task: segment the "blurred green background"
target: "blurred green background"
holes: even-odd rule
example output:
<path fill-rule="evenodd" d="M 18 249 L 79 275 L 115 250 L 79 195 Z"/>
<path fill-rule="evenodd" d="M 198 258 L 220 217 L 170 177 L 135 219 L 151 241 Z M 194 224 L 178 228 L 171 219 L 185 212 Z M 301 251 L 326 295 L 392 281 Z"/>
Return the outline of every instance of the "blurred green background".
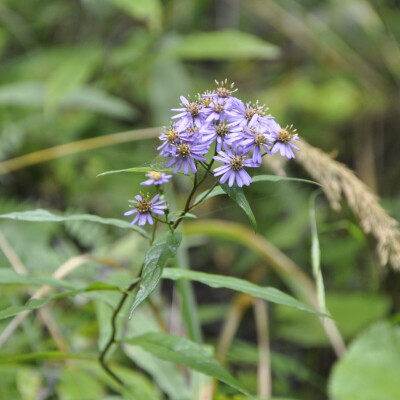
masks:
<path fill-rule="evenodd" d="M 400 10 L 398 1 L 334 0 L 51 0 L 0 0 L 0 213 L 40 208 L 71 213 L 89 213 L 112 218 L 120 218 L 144 177 L 136 174 L 95 177 L 103 171 L 138 166 L 151 161 L 156 155 L 157 139 L 133 140 L 124 144 L 110 142 L 107 146 L 62 157 L 52 152 L 53 159 L 8 172 L 6 160 L 62 144 L 131 130 L 168 125 L 172 107 L 178 106 L 180 96 L 214 89 L 214 79 L 234 81 L 239 89 L 237 96 L 244 100 L 260 100 L 282 125 L 293 123 L 302 137 L 349 167 L 381 198 L 382 203 L 394 218 L 400 219 L 400 90 Z M 338 213 L 320 196 L 317 203 L 317 218 L 327 303 L 347 344 L 363 335 L 352 353 L 364 354 L 372 346 L 382 347 L 379 360 L 399 353 L 399 333 L 387 324 L 371 326 L 378 321 L 400 321 L 400 276 L 388 267 L 379 267 L 372 238 L 364 235 L 351 211 L 346 206 Z M 386 394 L 377 388 L 378 397 L 367 397 L 374 388 L 353 397 L 343 390 L 346 374 L 339 367 L 334 381 L 331 374 L 336 358 L 316 318 L 284 307 L 273 307 L 270 313 L 273 389 L 275 396 L 300 399 L 389 400 L 399 398 L 398 386 Z M 139 267 L 141 240 L 106 226 L 80 222 L 31 224 L 3 221 L 0 230 L 29 272 L 50 273 L 71 257 L 84 253 L 100 257 L 115 257 L 129 269 Z M 246 192 L 259 224 L 259 233 L 288 255 L 311 277 L 309 199 L 314 188 L 302 183 L 283 182 L 255 185 Z M 102 375 L 88 364 L 34 362 L 11 366 L 1 365 L 0 399 L 120 399 Z M 279 277 L 253 251 L 224 240 L 189 239 L 187 243 L 192 269 L 245 277 L 257 268 L 267 270 L 260 284 L 285 288 Z M 82 301 L 60 301 L 51 311 L 72 352 L 95 350 L 102 314 L 95 304 Z M 251 308 L 245 314 L 228 360 L 231 368 L 253 393 L 257 392 L 257 341 Z M 232 293 L 194 285 L 204 334 L 210 343 L 217 341 Z M 185 399 L 185 393 L 170 387 L 164 370 L 155 372 L 149 360 L 138 366 L 124 361 L 132 380 L 145 391 L 133 399 L 162 398 Z M 33 315 L 15 332 L 0 351 L 11 354 L 55 349 L 53 341 Z M 199 217 L 222 218 L 248 224 L 244 215 L 225 198 L 217 198 L 198 212 Z M 125 279 L 103 266 L 91 265 L 73 273 L 74 280 Z M 5 285 L 0 288 L 2 308 L 26 301 L 26 289 Z M 167 285 L 157 295 L 169 315 L 172 288 Z M 309 178 L 299 165 L 291 162 L 285 167 L 289 176 Z M 395 382 L 400 376 L 399 359 L 387 360 Z M 190 183 L 180 179 L 174 186 L 183 197 Z M 392 350 L 376 338 L 393 335 Z M 5 255 L 0 251 L 1 266 L 10 265 Z M 0 322 L 1 332 L 8 325 L 9 319 Z"/>

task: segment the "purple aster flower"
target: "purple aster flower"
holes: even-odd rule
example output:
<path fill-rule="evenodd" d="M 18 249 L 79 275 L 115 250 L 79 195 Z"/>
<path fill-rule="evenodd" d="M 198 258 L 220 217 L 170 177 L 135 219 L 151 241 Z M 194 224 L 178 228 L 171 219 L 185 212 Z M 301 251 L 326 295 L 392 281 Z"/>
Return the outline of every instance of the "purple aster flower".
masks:
<path fill-rule="evenodd" d="M 172 117 L 170 118 L 175 119 L 180 119 L 176 124 L 178 129 L 184 129 L 188 126 L 194 123 L 197 126 L 201 126 L 204 120 L 204 114 L 206 110 L 203 105 L 200 101 L 189 102 L 185 97 L 181 96 L 180 98 L 181 102 L 184 107 L 182 108 L 176 108 L 171 110 L 180 112 Z"/>
<path fill-rule="evenodd" d="M 236 92 L 238 90 L 234 88 L 235 83 L 233 83 L 229 85 L 227 79 L 224 79 L 226 80 L 220 82 L 216 81 L 215 82 L 217 85 L 217 91 L 212 93 L 207 93 L 203 95 L 203 97 L 207 98 L 220 98 L 224 99 L 231 98 L 232 93 Z"/>
<path fill-rule="evenodd" d="M 240 127 L 244 127 L 249 124 L 250 121 L 255 119 L 257 120 L 262 117 L 264 117 L 266 112 L 269 109 L 264 106 L 258 105 L 258 101 L 254 104 L 250 103 L 244 104 L 241 100 L 237 99 L 232 104 L 232 109 L 226 112 L 229 122 Z"/>
<path fill-rule="evenodd" d="M 183 173 L 188 175 L 189 167 L 195 174 L 197 171 L 195 160 L 200 161 L 206 161 L 206 157 L 202 155 L 207 153 L 209 149 L 209 145 L 205 143 L 199 144 L 194 144 L 182 142 L 176 147 L 174 157 L 167 165 L 167 167 L 175 166 L 174 173 L 175 175 L 183 166 Z"/>
<path fill-rule="evenodd" d="M 272 154 L 280 152 L 281 156 L 286 157 L 290 159 L 295 157 L 292 149 L 299 151 L 300 149 L 290 141 L 298 141 L 300 140 L 296 131 L 292 125 L 282 128 L 279 124 L 274 121 L 270 122 L 270 130 L 272 134 L 274 139 L 274 143 L 271 152 Z"/>
<path fill-rule="evenodd" d="M 149 196 L 145 197 L 141 195 L 135 196 L 136 202 L 132 201 L 135 205 L 133 210 L 128 211 L 124 213 L 124 217 L 125 216 L 136 214 L 133 220 L 130 225 L 131 226 L 138 222 L 138 225 L 141 226 L 145 225 L 147 221 L 151 225 L 153 225 L 153 220 L 151 214 L 163 215 L 164 211 L 167 207 L 164 200 L 158 201 L 159 197 L 158 193 L 153 199 L 149 200 Z"/>
<path fill-rule="evenodd" d="M 261 164 L 262 160 L 262 150 L 271 155 L 270 149 L 266 146 L 271 146 L 274 139 L 273 135 L 269 132 L 267 127 L 257 123 L 258 118 L 254 115 L 248 126 L 244 128 L 240 144 L 244 147 L 244 150 L 249 152 L 253 150 L 252 160 L 257 163 Z"/>
<path fill-rule="evenodd" d="M 180 134 L 180 138 L 185 142 L 190 143 L 197 143 L 202 140 L 202 132 L 201 130 L 203 127 L 200 128 L 193 124 L 190 124 L 190 125 L 186 127 L 184 131 Z"/>
<path fill-rule="evenodd" d="M 258 167 L 259 165 L 255 163 L 251 160 L 245 158 L 245 154 L 243 150 L 239 146 L 234 152 L 227 148 L 226 147 L 226 152 L 218 152 L 219 155 L 212 158 L 225 164 L 214 169 L 214 176 L 218 176 L 222 175 L 219 183 L 225 183 L 229 178 L 228 185 L 230 187 L 232 187 L 235 181 L 240 188 L 244 185 L 249 186 L 252 181 L 251 177 L 244 169 L 244 167 Z"/>
<path fill-rule="evenodd" d="M 231 139 L 237 131 L 229 124 L 227 124 L 227 120 L 223 122 L 219 122 L 209 125 L 202 129 L 203 137 L 204 142 L 210 144 L 215 141 L 217 142 L 216 149 L 219 153 L 222 149 L 222 147 L 226 148 L 226 145 L 232 145 L 232 141 Z"/>
<path fill-rule="evenodd" d="M 161 150 L 159 155 L 163 155 L 166 157 L 171 157 L 175 150 L 175 147 L 179 144 L 181 140 L 180 135 L 182 131 L 183 130 L 178 130 L 174 124 L 170 128 L 166 129 L 166 132 L 159 136 L 159 139 L 164 142 L 158 148 L 157 146 L 157 150 Z"/>
<path fill-rule="evenodd" d="M 154 185 L 160 185 L 164 183 L 168 183 L 170 178 L 172 177 L 172 175 L 168 175 L 162 172 L 152 171 L 146 174 L 146 175 L 149 179 L 145 181 L 140 183 L 142 185 L 147 185 L 145 186 Z"/>
<path fill-rule="evenodd" d="M 224 121 L 226 112 L 230 109 L 230 102 L 226 100 L 228 99 L 216 97 L 215 98 L 214 97 L 209 105 L 209 110 L 207 113 L 208 115 L 206 120 L 207 122 L 218 121 Z"/>

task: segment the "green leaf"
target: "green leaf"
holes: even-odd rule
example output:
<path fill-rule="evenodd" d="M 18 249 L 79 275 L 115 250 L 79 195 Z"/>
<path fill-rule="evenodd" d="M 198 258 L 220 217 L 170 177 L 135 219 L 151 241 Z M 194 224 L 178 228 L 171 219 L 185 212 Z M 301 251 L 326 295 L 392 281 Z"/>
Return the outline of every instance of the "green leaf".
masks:
<path fill-rule="evenodd" d="M 379 323 L 370 328 L 355 340 L 351 345 L 345 357 L 337 362 L 331 375 L 328 388 L 330 394 L 330 398 L 341 400 L 398 400 L 400 392 L 400 328 L 397 326 L 392 327 L 386 323 Z"/>
<path fill-rule="evenodd" d="M 34 108 L 41 108 L 44 102 L 45 96 L 45 89 L 43 83 L 39 82 L 31 81 L 27 81 L 23 82 L 18 82 L 5 85 L 0 87 L 0 106 L 20 106 Z"/>
<path fill-rule="evenodd" d="M 180 41 L 170 46 L 164 50 L 166 55 L 170 55 L 184 59 L 211 60 L 240 59 L 273 59 L 277 57 L 279 53 L 279 48 L 255 36 L 250 34 L 235 30 L 220 30 L 218 31 L 195 33 L 182 37 Z"/>
<path fill-rule="evenodd" d="M 320 194 L 320 190 L 317 190 L 310 198 L 310 206 L 309 210 L 310 218 L 311 229 L 312 239 L 311 250 L 312 270 L 316 285 L 318 302 L 321 312 L 326 313 L 326 305 L 324 284 L 322 275 L 321 266 L 321 261 L 320 246 L 318 236 L 316 217 L 315 207 L 315 203 L 316 197 Z"/>
<path fill-rule="evenodd" d="M 96 282 L 84 288 L 74 290 L 56 294 L 44 298 L 38 299 L 31 299 L 25 304 L 21 306 L 11 306 L 7 308 L 0 311 L 0 320 L 14 316 L 22 312 L 35 310 L 40 308 L 48 303 L 53 300 L 73 296 L 87 292 L 100 291 L 116 291 L 121 292 L 121 289 L 115 286 L 108 285 L 102 282 Z"/>
<path fill-rule="evenodd" d="M 185 338 L 180 337 L 163 333 L 152 332 L 141 336 L 122 340 L 129 344 L 139 346 L 147 352 L 163 360 L 170 361 L 184 365 L 192 369 L 217 379 L 225 383 L 246 395 L 252 397 L 238 381 L 237 381 L 212 357 L 206 349 L 195 343 Z"/>
<path fill-rule="evenodd" d="M 92 360 L 96 361 L 97 360 L 94 356 L 78 354 L 67 353 L 63 353 L 58 351 L 50 351 L 46 352 L 42 352 L 23 354 L 16 354 L 0 355 L 0 364 L 9 364 L 16 363 L 29 362 L 39 360 L 75 359 L 86 360 Z"/>
<path fill-rule="evenodd" d="M 314 185 L 321 186 L 320 184 L 311 180 L 296 178 L 288 177 L 273 175 L 263 174 L 265 175 L 259 175 L 252 177 L 253 183 L 264 182 L 272 182 L 289 181 L 309 183 Z M 206 198 L 207 200 L 211 198 L 219 195 L 223 195 L 225 192 L 218 186 L 212 190 Z M 206 190 L 200 194 L 196 198 L 195 203 L 199 201 L 207 192 L 209 190 Z"/>
<path fill-rule="evenodd" d="M 90 78 L 101 59 L 99 49 L 95 48 L 76 48 L 71 52 L 69 56 L 62 61 L 52 72 L 46 84 L 46 107 L 57 107 L 60 99 L 80 86 Z"/>
<path fill-rule="evenodd" d="M 32 285 L 47 285 L 53 287 L 71 289 L 77 289 L 77 285 L 73 283 L 66 281 L 54 278 L 50 276 L 34 276 L 30 275 L 20 274 L 11 269 L 5 268 L 0 268 L 0 284 L 9 284 Z"/>
<path fill-rule="evenodd" d="M 131 316 L 137 306 L 153 292 L 161 278 L 162 272 L 165 265 L 169 258 L 174 256 L 180 244 L 182 237 L 181 232 L 173 232 L 169 231 L 161 237 L 157 238 L 147 252 L 145 258 L 141 275 L 141 281 L 139 290 L 136 296 L 129 315 Z"/>
<path fill-rule="evenodd" d="M 68 216 L 57 215 L 53 214 L 46 210 L 38 209 L 37 210 L 18 212 L 14 212 L 0 215 L 0 218 L 10 219 L 22 221 L 39 222 L 62 222 L 76 220 L 92 222 L 115 226 L 122 228 L 129 228 L 141 234 L 143 237 L 148 238 L 150 237 L 148 233 L 141 228 L 136 226 L 129 227 L 129 222 L 117 219 L 108 218 L 104 218 L 94 215 L 86 214 L 66 215 Z"/>
<path fill-rule="evenodd" d="M 226 184 L 220 184 L 222 190 L 233 200 L 239 205 L 249 218 L 254 230 L 257 231 L 257 225 L 255 217 L 248 201 L 245 196 L 242 188 L 235 186 L 230 187 Z"/>
<path fill-rule="evenodd" d="M 108 0 L 112 3 L 117 7 L 121 9 L 130 15 L 134 18 L 148 21 L 150 29 L 157 30 L 161 28 L 162 9 L 160 0 L 147 0 L 143 1 L 131 0 Z"/>
<path fill-rule="evenodd" d="M 84 86 L 77 89 L 61 98 L 59 103 L 60 109 L 73 109 L 86 110 L 118 118 L 131 118 L 138 112 L 129 103 L 119 98 L 113 96 L 95 87 Z"/>
<path fill-rule="evenodd" d="M 306 305 L 301 302 L 277 289 L 269 287 L 262 287 L 245 280 L 234 277 L 225 276 L 177 268 L 168 268 L 163 271 L 163 278 L 175 280 L 182 279 L 186 279 L 200 282 L 214 288 L 226 288 L 245 293 L 268 301 L 274 303 L 296 308 L 300 310 L 319 315 L 325 315 Z"/>

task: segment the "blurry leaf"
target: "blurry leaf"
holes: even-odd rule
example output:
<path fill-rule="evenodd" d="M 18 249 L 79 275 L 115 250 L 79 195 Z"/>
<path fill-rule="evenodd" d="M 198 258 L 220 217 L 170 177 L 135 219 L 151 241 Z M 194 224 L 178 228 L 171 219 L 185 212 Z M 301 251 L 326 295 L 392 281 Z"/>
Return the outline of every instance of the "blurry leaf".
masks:
<path fill-rule="evenodd" d="M 156 239 L 149 249 L 147 250 L 141 275 L 140 287 L 130 311 L 131 316 L 137 306 L 153 292 L 161 278 L 162 272 L 165 265 L 169 258 L 174 256 L 180 244 L 182 237 L 181 232 L 167 232 L 166 234 Z"/>
<path fill-rule="evenodd" d="M 175 44 L 170 46 L 164 50 L 166 54 L 185 59 L 212 60 L 237 59 L 241 60 L 246 58 L 255 59 L 273 59 L 277 57 L 279 53 L 279 48 L 251 34 L 235 30 L 219 30 L 219 31 L 195 33 L 190 34 L 183 37 Z"/>
<path fill-rule="evenodd" d="M 83 49 L 74 49 L 69 56 L 65 58 L 51 74 L 46 84 L 46 106 L 53 108 L 57 106 L 60 99 L 65 95 L 69 93 L 87 81 L 91 76 L 101 59 L 99 50 L 95 48 L 87 48 Z"/>
<path fill-rule="evenodd" d="M 81 354 L 63 353 L 56 351 L 50 351 L 46 352 L 42 352 L 23 354 L 14 354 L 0 355 L 0 364 L 9 364 L 27 362 L 31 362 L 37 360 L 62 360 L 69 359 L 90 360 L 97 361 L 96 357 Z"/>
<path fill-rule="evenodd" d="M 289 181 L 302 182 L 307 183 L 314 184 L 318 186 L 322 186 L 318 183 L 310 180 L 289 177 L 274 175 L 268 175 L 259 175 L 252 177 L 253 183 L 262 182 L 270 182 Z M 207 199 L 220 195 L 225 193 L 220 186 L 215 187 L 206 198 Z M 196 198 L 195 203 L 199 201 L 207 192 L 209 190 L 206 190 L 200 194 Z"/>
<path fill-rule="evenodd" d="M 191 91 L 192 87 L 192 82 L 186 67 L 179 60 L 171 59 L 167 59 L 160 57 L 153 64 L 150 72 L 149 87 L 148 89 L 153 121 L 156 126 L 163 126 L 170 118 L 175 113 L 171 112 L 171 107 L 179 107 L 179 98 L 182 94 L 185 95 Z"/>
<path fill-rule="evenodd" d="M 97 88 L 91 87 L 81 87 L 61 98 L 59 106 L 63 109 L 75 109 L 91 111 L 117 118 L 123 118 L 125 119 L 132 118 L 137 112 L 132 105 L 121 99 L 110 95 L 107 93 Z"/>
<path fill-rule="evenodd" d="M 44 86 L 41 82 L 26 81 L 22 82 L 18 82 L 0 86 L 0 106 L 21 106 L 35 108 L 41 108 L 44 102 L 45 96 L 45 91 Z"/>
<path fill-rule="evenodd" d="M 138 0 L 108 0 L 116 6 L 132 16 L 132 17 L 136 19 L 140 19 L 148 21 L 149 25 L 151 29 L 157 30 L 161 28 L 161 23 L 162 11 L 161 4 L 160 0 L 144 0 L 146 1 Z"/>
<path fill-rule="evenodd" d="M 42 384 L 42 377 L 40 373 L 36 370 L 32 368 L 19 368 L 17 375 L 17 386 L 23 400 L 36 400 L 40 395 Z"/>
<path fill-rule="evenodd" d="M 249 295 L 263 299 L 273 303 L 284 305 L 314 314 L 324 315 L 313 309 L 292 297 L 284 293 L 277 289 L 269 287 L 262 287 L 245 280 L 233 277 L 219 275 L 177 268 L 166 268 L 163 273 L 163 278 L 175 280 L 182 279 L 194 280 L 194 281 L 202 283 L 214 288 L 225 288 L 249 294 Z"/>
<path fill-rule="evenodd" d="M 84 288 L 66 292 L 60 293 L 54 295 L 39 299 L 31 299 L 25 304 L 21 306 L 11 306 L 7 308 L 0 311 L 0 319 L 8 318 L 16 315 L 24 311 L 31 310 L 35 310 L 43 306 L 53 300 L 77 295 L 80 294 L 89 293 L 95 291 L 116 291 L 120 292 L 122 290 L 116 286 L 108 285 L 102 282 L 96 282 Z"/>
<path fill-rule="evenodd" d="M 179 370 L 173 363 L 161 360 L 146 352 L 139 347 L 129 345 L 124 343 L 122 346 L 124 353 L 136 364 L 150 375 L 157 386 L 168 395 L 168 399 L 175 400 L 190 399 L 190 394 L 188 388 L 187 381 L 183 371 Z M 156 320 L 153 312 L 145 305 L 135 311 L 134 322 L 125 326 L 124 337 L 135 337 L 150 332 L 160 331 L 159 323 Z"/>
<path fill-rule="evenodd" d="M 350 339 L 371 323 L 376 320 L 385 316 L 388 312 L 390 308 L 390 303 L 389 299 L 381 295 L 370 293 L 357 292 L 347 293 L 331 293 L 327 292 L 326 297 L 327 307 L 336 323 L 344 339 Z M 294 312 L 290 308 L 278 306 L 275 311 L 279 322 L 276 326 L 276 333 L 279 338 L 306 346 L 328 346 L 330 343 L 320 323 L 314 318 L 306 314 L 301 314 Z"/>
<path fill-rule="evenodd" d="M 400 330 L 398 326 L 391 327 L 388 323 L 379 323 L 369 329 L 352 342 L 348 351 L 344 358 L 337 361 L 330 378 L 329 387 L 329 392 L 332 399 L 343 400 L 398 400 L 400 392 Z"/>
<path fill-rule="evenodd" d="M 316 285 L 318 302 L 321 312 L 326 313 L 326 305 L 324 284 L 322 275 L 321 266 L 321 258 L 319 241 L 318 236 L 317 225 L 315 211 L 315 201 L 317 196 L 321 193 L 319 189 L 310 197 L 310 206 L 309 210 L 311 229 L 312 239 L 311 250 L 312 270 Z"/>
<path fill-rule="evenodd" d="M 94 399 L 98 399 L 105 395 L 105 389 L 102 384 L 83 369 L 66 367 L 62 371 L 59 377 L 56 389 L 59 400 L 71 400 Z"/>
<path fill-rule="evenodd" d="M 155 332 L 145 334 L 141 336 L 129 339 L 124 339 L 124 342 L 139 346 L 151 354 L 166 361 L 170 361 L 181 364 L 202 373 L 215 378 L 225 383 L 252 398 L 240 384 L 201 346 L 185 338 L 180 337 L 163 333 L 156 333 Z"/>
<path fill-rule="evenodd" d="M 41 222 L 62 222 L 76 220 L 84 221 L 93 222 L 125 228 L 129 228 L 139 233 L 146 238 L 150 237 L 148 233 L 141 228 L 137 226 L 133 225 L 132 227 L 129 227 L 129 222 L 117 219 L 108 218 L 104 218 L 94 215 L 87 214 L 75 215 L 64 216 L 58 215 L 53 214 L 46 210 L 38 209 L 37 210 L 18 212 L 9 213 L 0 215 L 0 219 L 1 218 L 11 219 L 20 221 Z"/>
<path fill-rule="evenodd" d="M 11 269 L 5 268 L 0 268 L 0 284 L 9 284 L 32 285 L 47 285 L 53 287 L 72 289 L 77 289 L 78 285 L 68 281 L 62 280 L 49 276 L 34 276 L 30 275 L 20 274 Z"/>
<path fill-rule="evenodd" d="M 228 194 L 229 197 L 239 205 L 249 218 L 254 230 L 257 231 L 257 225 L 255 217 L 249 203 L 244 194 L 243 189 L 236 186 L 229 187 L 227 184 L 220 184 L 223 191 Z"/>

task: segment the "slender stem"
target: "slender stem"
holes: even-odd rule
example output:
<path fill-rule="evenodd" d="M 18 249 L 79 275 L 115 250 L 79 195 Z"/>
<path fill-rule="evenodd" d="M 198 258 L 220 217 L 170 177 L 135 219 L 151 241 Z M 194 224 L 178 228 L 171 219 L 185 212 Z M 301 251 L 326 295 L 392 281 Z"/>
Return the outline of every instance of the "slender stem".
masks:
<path fill-rule="evenodd" d="M 157 225 L 158 223 L 158 219 L 156 219 L 154 224 L 153 227 L 151 241 L 150 240 L 150 245 L 154 242 L 156 231 Z"/>
<path fill-rule="evenodd" d="M 194 204 L 187 210 L 190 211 L 196 207 L 203 201 L 207 198 L 207 197 L 218 184 L 218 181 L 215 181 L 214 183 L 208 191 Z"/>
<path fill-rule="evenodd" d="M 187 199 L 184 209 L 175 222 L 172 228 L 175 229 L 177 228 L 182 220 L 182 218 L 188 211 L 190 207 L 190 203 L 199 185 L 200 184 L 201 184 L 204 179 L 204 177 L 200 182 L 199 184 L 197 181 L 197 174 L 195 174 L 194 179 L 193 186 L 191 191 Z"/>
<path fill-rule="evenodd" d="M 111 370 L 105 361 L 106 354 L 107 354 L 111 347 L 116 341 L 117 326 L 116 323 L 118 314 L 122 308 L 128 298 L 130 293 L 136 286 L 138 282 L 136 281 L 131 284 L 121 298 L 117 306 L 112 315 L 111 324 L 112 329 L 110 337 L 104 348 L 101 352 L 99 356 L 99 361 L 103 369 L 117 382 L 123 386 L 123 381 L 114 373 Z"/>

